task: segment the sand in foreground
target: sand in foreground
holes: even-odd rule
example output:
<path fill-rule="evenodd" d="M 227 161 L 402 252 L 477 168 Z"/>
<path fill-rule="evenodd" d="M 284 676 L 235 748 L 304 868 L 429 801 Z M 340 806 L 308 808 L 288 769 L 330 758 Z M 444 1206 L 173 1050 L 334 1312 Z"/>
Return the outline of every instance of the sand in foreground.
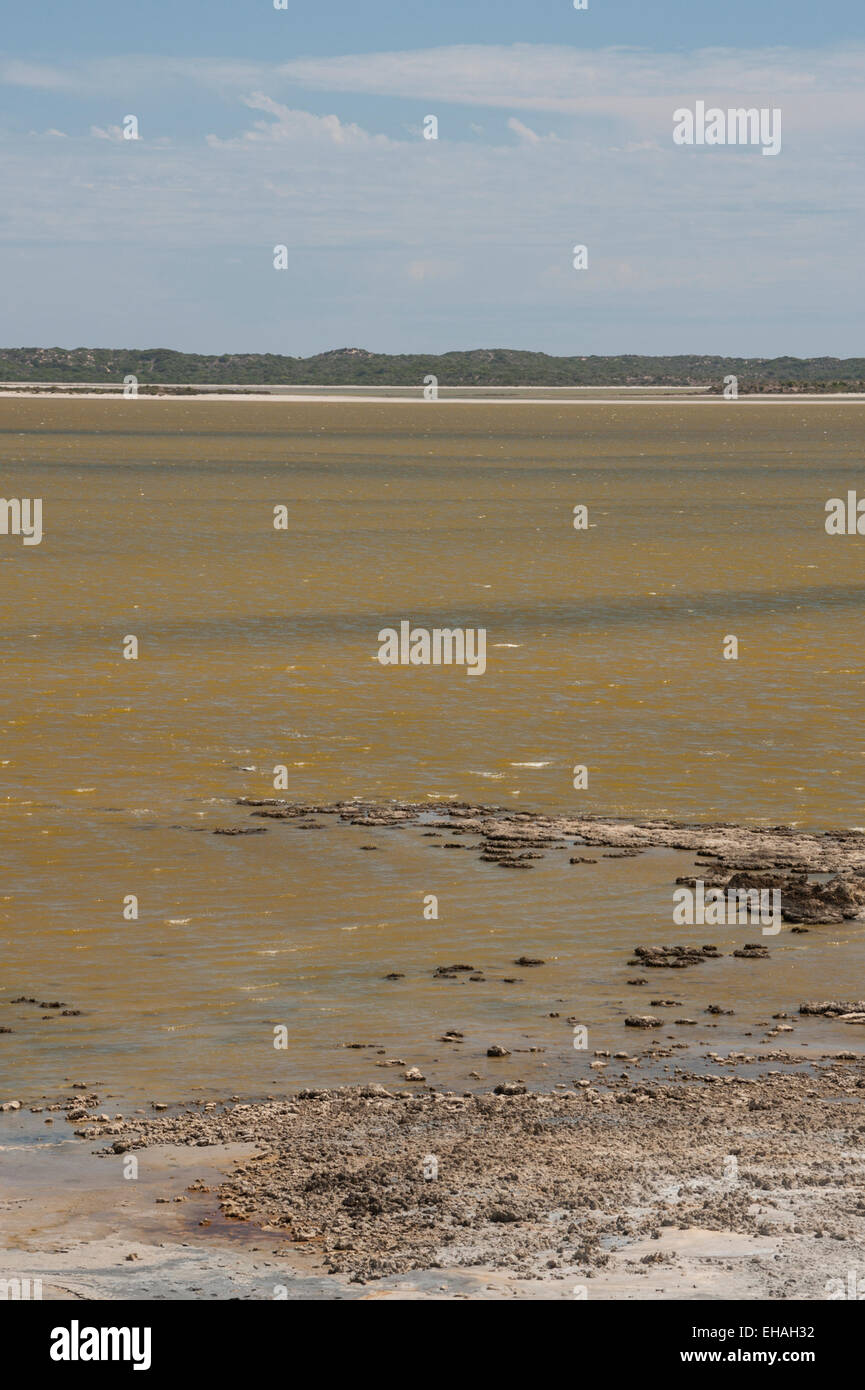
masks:
<path fill-rule="evenodd" d="M 5 1187 L 12 1215 L 7 1227 L 4 1273 L 43 1278 L 46 1297 L 87 1298 L 402 1298 L 819 1299 L 837 1297 L 865 1273 L 863 1061 L 841 1055 L 804 1074 L 740 1075 L 734 1062 L 709 1077 L 689 1073 L 669 1084 L 627 1079 L 627 1063 L 612 1063 L 591 1086 L 550 1094 L 503 1093 L 473 1096 L 372 1086 L 301 1092 L 290 1100 L 168 1113 L 127 1124 L 109 1146 L 59 1145 L 41 1188 L 31 1159 Z M 120 1168 L 135 1154 L 141 1179 L 125 1182 Z M 77 1182 L 63 1169 L 77 1164 Z"/>

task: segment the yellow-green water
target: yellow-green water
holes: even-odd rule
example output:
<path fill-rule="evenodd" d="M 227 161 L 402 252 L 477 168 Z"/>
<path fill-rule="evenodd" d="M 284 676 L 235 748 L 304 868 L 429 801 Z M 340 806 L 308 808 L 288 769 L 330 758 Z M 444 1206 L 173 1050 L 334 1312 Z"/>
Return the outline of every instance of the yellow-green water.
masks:
<path fill-rule="evenodd" d="M 865 825 L 863 605 L 865 537 L 825 535 L 825 500 L 864 486 L 861 405 L 830 402 L 534 405 L 5 400 L 0 403 L 1 494 L 43 498 L 44 540 L 37 547 L 0 535 L 1 1000 L 25 994 L 83 1009 L 82 1017 L 44 1019 L 33 1006 L 0 1007 L 3 1088 L 30 1093 L 73 1076 L 172 1098 L 193 1088 L 264 1092 L 307 1082 L 389 1078 L 374 1052 L 345 1050 L 341 1042 L 369 1042 L 456 1085 L 473 1069 L 500 1079 L 483 1054 L 490 1041 L 548 1050 L 507 1062 L 507 1072 L 559 1080 L 576 1074 L 565 1015 L 586 1018 L 598 1047 L 620 1040 L 622 1016 L 658 992 L 683 999 L 685 1015 L 720 997 L 744 1021 L 796 1006 L 802 996 L 861 989 L 861 925 L 781 937 L 765 967 L 726 960 L 628 991 L 628 947 L 671 938 L 671 880 L 692 862 L 668 852 L 581 868 L 551 862 L 511 875 L 466 855 L 438 855 L 415 833 L 271 826 L 267 835 L 230 839 L 171 827 L 240 823 L 235 796 L 273 794 L 271 768 L 287 765 L 292 800 L 456 798 L 538 810 L 839 827 Z M 460 668 L 382 668 L 375 659 L 378 630 L 398 623 L 487 629 L 487 673 L 471 678 Z M 431 969 L 459 959 L 485 966 L 491 978 L 523 973 L 521 985 L 433 983 Z M 435 1039 L 448 1026 L 466 1032 L 462 1061 Z M 523 951 L 551 961 L 535 972 L 510 968 Z M 439 921 L 422 919 L 422 896 L 439 894 Z M 122 920 L 124 895 L 139 896 L 139 921 Z M 289 1027 L 289 1050 L 273 1051 L 272 1026 Z M 739 661 L 722 660 L 726 635 L 739 637 Z M 576 503 L 589 507 L 589 530 L 573 530 Z M 140 640 L 138 661 L 121 657 L 127 633 Z M 273 529 L 273 507 L 288 506 L 289 530 Z M 587 765 L 589 788 L 573 790 L 572 768 Z M 847 1043 L 837 1024 L 807 1035 Z"/>

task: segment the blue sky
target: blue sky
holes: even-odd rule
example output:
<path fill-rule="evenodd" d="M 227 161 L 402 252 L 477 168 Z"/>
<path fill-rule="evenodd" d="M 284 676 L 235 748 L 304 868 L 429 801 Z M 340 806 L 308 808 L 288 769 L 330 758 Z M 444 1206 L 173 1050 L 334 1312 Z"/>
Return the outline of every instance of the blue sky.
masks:
<path fill-rule="evenodd" d="M 14 8 L 0 37 L 0 233 L 4 345 L 166 346 L 201 352 L 266 351 L 301 355 L 347 345 L 394 352 L 505 345 L 567 354 L 713 352 L 750 356 L 862 354 L 863 139 L 865 127 L 865 6 L 844 1 L 591 0 L 585 13 L 566 0 L 300 4 L 187 0 L 128 6 L 96 1 Z M 701 99 L 719 106 L 779 107 L 784 141 L 778 158 L 762 158 L 759 148 L 677 148 L 671 138 L 673 110 Z M 141 140 L 122 140 L 120 126 L 128 113 L 138 117 Z M 589 268 L 577 273 L 571 263 L 575 243 L 589 246 Z M 421 124 L 429 113 L 438 116 L 439 140 L 424 141 Z M 289 269 L 273 270 L 274 245 L 289 248 Z"/>

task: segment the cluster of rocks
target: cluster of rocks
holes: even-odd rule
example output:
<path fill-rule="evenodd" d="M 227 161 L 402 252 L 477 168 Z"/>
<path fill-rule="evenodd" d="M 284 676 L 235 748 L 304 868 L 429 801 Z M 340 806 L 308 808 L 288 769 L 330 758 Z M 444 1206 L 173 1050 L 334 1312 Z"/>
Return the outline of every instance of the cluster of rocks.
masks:
<path fill-rule="evenodd" d="M 481 979 L 481 973 L 475 966 L 457 963 L 447 966 L 439 966 L 434 969 L 433 974 L 433 978 L 448 978 L 453 977 L 461 973 L 467 973 Z"/>
<path fill-rule="evenodd" d="M 461 802 L 433 805 L 428 802 L 374 802 L 360 799 L 324 804 L 297 803 L 278 797 L 241 797 L 237 803 L 256 817 L 283 822 L 300 830 L 322 829 L 329 820 L 373 831 L 419 830 L 435 850 L 472 850 L 482 862 L 504 868 L 527 869 L 557 850 L 574 847 L 573 864 L 598 862 L 584 851 L 603 847 L 605 858 L 631 857 L 658 846 L 692 852 L 706 876 L 678 878 L 677 883 L 736 892 L 779 891 L 782 917 L 799 933 L 813 926 L 850 920 L 865 912 L 865 833 L 850 831 L 813 835 L 785 826 L 753 828 L 727 824 L 685 824 L 664 820 L 637 822 L 594 816 L 544 815 L 492 805 Z M 628 964 L 645 969 L 687 969 L 724 956 L 715 944 L 694 945 L 636 945 Z M 455 963 L 436 967 L 432 977 L 439 982 L 488 983 L 483 967 Z M 729 951 L 732 959 L 758 961 L 771 959 L 766 942 L 747 942 Z M 663 1021 L 650 1014 L 634 1014 L 626 1020 L 629 1027 L 658 1028 Z M 865 1010 L 851 1004 L 826 1015 L 854 1024 Z M 522 969 L 543 962 L 523 955 L 514 964 Z M 631 987 L 646 986 L 649 978 L 639 975 L 626 981 Z M 670 1020 L 683 1027 L 696 1025 L 696 1020 L 684 1017 Z M 711 1005 L 706 1012 L 731 1015 L 734 1011 Z M 405 977 L 394 970 L 384 977 L 393 982 Z M 500 982 L 517 986 L 518 977 L 504 976 Z M 767 1034 L 771 1038 L 788 1026 L 782 1023 Z M 386 847 L 364 842 L 358 847 L 367 850 Z M 239 833 L 244 827 L 219 827 Z M 812 881 L 817 874 L 829 881 Z"/>
<path fill-rule="evenodd" d="M 461 975 L 466 975 L 471 982 L 487 983 L 487 977 L 484 972 L 483 968 L 461 963 L 456 963 L 450 965 L 438 966 L 433 971 L 433 978 L 441 980 L 454 980 Z M 514 964 L 522 968 L 530 968 L 542 966 L 546 963 L 542 958 L 524 956 L 515 959 Z M 510 984 L 519 983 L 518 977 L 502 977 L 502 982 Z M 392 980 L 404 977 L 397 972 L 392 972 L 384 978 Z"/>
<path fill-rule="evenodd" d="M 42 1104 L 28 1105 L 29 1113 L 61 1112 L 68 1123 L 79 1126 L 73 1130 L 76 1137 L 90 1139 L 122 1133 L 124 1118 L 122 1114 L 93 1113 L 99 1103 L 99 1095 L 83 1082 L 73 1082 L 70 1089 L 82 1093 L 71 1097 Z M 0 1113 L 22 1110 L 22 1101 L 16 1100 L 0 1104 Z M 54 1121 L 52 1113 L 43 1121 L 47 1125 L 52 1125 Z M 162 1104 L 153 1107 L 164 1110 L 168 1107 Z"/>
<path fill-rule="evenodd" d="M 594 1279 L 611 1251 L 635 1239 L 658 1238 L 664 1226 L 759 1234 L 770 1219 L 774 1229 L 817 1241 L 833 1236 L 860 1248 L 865 1232 L 865 1202 L 853 1200 L 865 1176 L 861 1139 L 865 1075 L 862 1063 L 835 1060 L 810 1074 L 702 1075 L 682 1071 L 674 1082 L 632 1081 L 624 1074 L 545 1094 L 527 1094 L 519 1083 L 503 1082 L 487 1095 L 398 1091 L 375 1085 L 335 1089 L 309 1088 L 284 1101 L 203 1108 L 129 1122 L 106 1152 L 115 1153 L 157 1144 L 256 1143 L 259 1152 L 237 1165 L 212 1197 L 226 1217 L 273 1231 L 317 1254 L 327 1270 L 361 1282 L 413 1269 L 464 1266 L 500 1267 L 525 1277 Z M 737 1155 L 737 1177 L 729 1178 L 729 1154 Z"/>
<path fill-rule="evenodd" d="M 41 1010 L 50 1011 L 42 1014 L 42 1019 L 50 1019 L 56 1017 L 81 1017 L 83 1011 L 66 1005 L 64 1001 L 52 1001 L 40 1000 L 34 996 L 27 996 L 21 995 L 6 1001 L 11 1005 L 32 1005 Z M 0 1034 L 11 1034 L 15 1030 L 4 1025 L 0 1030 Z"/>
<path fill-rule="evenodd" d="M 482 862 L 493 863 L 500 867 L 514 869 L 526 869 L 532 867 L 532 861 L 544 858 L 544 849 L 566 849 L 568 842 L 559 837 L 537 833 L 533 827 L 524 826 L 507 834 L 499 830 L 487 831 L 478 825 L 478 830 L 482 837 L 482 850 L 480 856 Z"/>
<path fill-rule="evenodd" d="M 697 948 L 686 947 L 681 945 L 669 945 L 660 947 L 640 946 L 633 947 L 634 957 L 628 960 L 628 964 L 654 968 L 673 968 L 680 969 L 699 964 L 708 959 L 717 959 L 723 955 L 715 945 L 707 945 Z"/>
<path fill-rule="evenodd" d="M 256 817 L 292 823 L 298 829 L 322 829 L 325 818 L 335 817 L 345 824 L 383 831 L 418 826 L 439 848 L 476 850 L 482 862 L 509 869 L 528 869 L 551 852 L 573 846 L 582 850 L 606 846 L 605 858 L 631 857 L 647 849 L 660 847 L 684 850 L 700 855 L 715 875 L 704 880 L 708 887 L 781 890 L 782 917 L 787 921 L 815 925 L 840 922 L 865 912 L 865 834 L 858 831 L 836 831 L 817 836 L 788 826 L 746 827 L 728 824 L 679 823 L 665 820 L 637 822 L 598 816 L 545 815 L 484 804 L 453 802 L 433 808 L 429 802 L 371 802 L 358 799 L 327 804 L 298 803 L 275 797 L 242 797 L 236 802 Z M 833 874 L 831 882 L 814 884 L 807 875 Z M 596 863 L 595 858 L 572 856 L 571 864 Z M 220 834 L 242 833 L 243 827 L 218 827 Z M 471 837 L 471 844 L 453 837 Z M 678 881 L 694 885 L 693 877 Z"/>
<path fill-rule="evenodd" d="M 855 1002 L 830 1000 L 803 1002 L 798 1009 L 801 1015 L 817 1015 L 832 1018 L 845 1023 L 856 1024 L 865 1023 L 865 1001 L 861 1000 Z"/>
<path fill-rule="evenodd" d="M 810 882 L 805 869 L 780 873 L 769 867 L 762 869 L 741 869 L 721 875 L 715 874 L 701 879 L 706 889 L 756 891 L 778 891 L 781 914 L 783 921 L 812 925 L 836 924 L 860 916 L 865 908 L 865 868 L 855 866 L 835 875 L 829 882 Z M 675 882 L 694 888 L 699 879 L 693 876 L 681 876 Z"/>

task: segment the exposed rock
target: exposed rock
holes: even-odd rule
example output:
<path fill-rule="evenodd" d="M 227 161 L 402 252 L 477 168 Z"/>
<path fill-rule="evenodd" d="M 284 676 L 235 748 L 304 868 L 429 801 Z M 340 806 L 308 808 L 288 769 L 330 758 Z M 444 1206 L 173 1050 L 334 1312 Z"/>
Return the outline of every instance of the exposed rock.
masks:
<path fill-rule="evenodd" d="M 647 1242 L 664 1227 L 756 1236 L 773 1209 L 786 1218 L 768 1228 L 782 1242 L 782 1261 L 761 1255 L 766 1296 L 824 1298 L 828 1263 L 808 1241 L 819 1234 L 827 1247 L 833 1235 L 847 1237 L 830 1272 L 846 1280 L 850 1250 L 865 1242 L 865 1204 L 861 1199 L 861 1105 L 862 1060 L 838 1058 L 807 1074 L 727 1075 L 692 1075 L 646 1085 L 596 1073 L 590 1086 L 582 1076 L 570 1091 L 530 1095 L 519 1080 L 502 1083 L 493 1093 L 468 1097 L 364 1087 L 336 1088 L 218 1113 L 196 1107 L 172 1115 L 148 1116 L 115 1140 L 106 1153 L 163 1144 L 211 1145 L 256 1140 L 260 1151 L 234 1165 L 217 1192 L 222 1214 L 265 1229 L 264 1247 L 275 1228 L 291 1239 L 316 1239 L 330 1271 L 364 1282 L 402 1271 L 482 1267 L 538 1278 L 557 1266 L 556 1277 L 585 1280 L 604 1267 L 611 1238 Z M 743 1178 L 731 1187 L 720 1182 L 733 1138 Z M 424 1181 L 424 1154 L 437 1157 L 437 1179 Z M 787 1252 L 799 1258 L 793 1286 Z M 791 1239 L 790 1220 L 807 1237 Z"/>
<path fill-rule="evenodd" d="M 799 1007 L 800 1014 L 811 1015 L 821 1015 L 834 1017 L 865 1012 L 865 1001 L 847 1002 L 832 1000 L 827 1001 L 814 1001 L 802 1003 Z"/>
<path fill-rule="evenodd" d="M 632 963 L 654 968 L 684 968 L 701 963 L 707 959 L 718 958 L 721 954 L 714 945 L 706 945 L 700 948 L 691 948 L 679 944 L 660 947 L 646 947 L 638 946 L 634 948 L 635 959 Z"/>

